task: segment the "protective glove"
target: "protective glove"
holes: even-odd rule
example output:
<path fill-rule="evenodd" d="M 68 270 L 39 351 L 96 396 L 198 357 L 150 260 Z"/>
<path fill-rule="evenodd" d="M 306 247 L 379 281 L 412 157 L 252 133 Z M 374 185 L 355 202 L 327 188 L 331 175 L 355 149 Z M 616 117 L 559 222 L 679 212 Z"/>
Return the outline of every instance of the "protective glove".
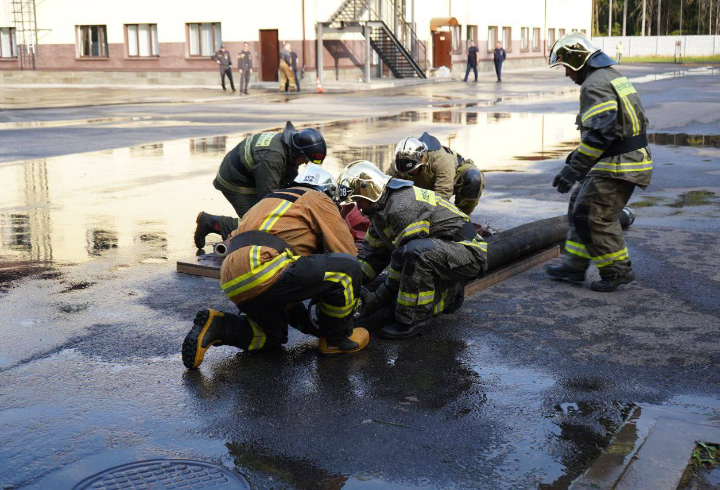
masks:
<path fill-rule="evenodd" d="M 363 287 L 360 291 L 361 303 L 362 307 L 361 309 L 360 318 L 364 318 L 369 316 L 388 304 L 392 301 L 394 294 L 384 283 L 374 292 L 372 292 Z"/>
<path fill-rule="evenodd" d="M 558 192 L 563 193 L 563 194 L 569 192 L 577 181 L 579 177 L 578 173 L 569 166 L 567 164 L 555 177 L 552 183 L 553 187 L 557 187 Z"/>

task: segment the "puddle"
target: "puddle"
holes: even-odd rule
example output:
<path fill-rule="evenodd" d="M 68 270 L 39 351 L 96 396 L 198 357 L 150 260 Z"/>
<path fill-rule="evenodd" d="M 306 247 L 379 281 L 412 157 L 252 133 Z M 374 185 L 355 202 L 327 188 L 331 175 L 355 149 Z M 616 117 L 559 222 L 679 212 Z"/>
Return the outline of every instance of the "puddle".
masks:
<path fill-rule="evenodd" d="M 668 205 L 669 207 L 680 208 L 691 206 L 702 206 L 712 204 L 716 202 L 714 199 L 717 193 L 709 191 L 700 190 L 698 191 L 690 191 L 679 195 L 677 201 Z"/>
<path fill-rule="evenodd" d="M 688 76 L 701 76 L 716 75 L 720 74 L 720 69 L 713 66 L 706 67 L 689 69 L 682 69 L 664 73 L 654 74 L 631 78 L 630 81 L 634 84 L 638 84 L 651 82 Z"/>
<path fill-rule="evenodd" d="M 709 148 L 720 148 L 720 135 L 694 135 L 683 133 L 652 133 L 647 135 L 649 143 L 664 146 L 694 147 Z"/>

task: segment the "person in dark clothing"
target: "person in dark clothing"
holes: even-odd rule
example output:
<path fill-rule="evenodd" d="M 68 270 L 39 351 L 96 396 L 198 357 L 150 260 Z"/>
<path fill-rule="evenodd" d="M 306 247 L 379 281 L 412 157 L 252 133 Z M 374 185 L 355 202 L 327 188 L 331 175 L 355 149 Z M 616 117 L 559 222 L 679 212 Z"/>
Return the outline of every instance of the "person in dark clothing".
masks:
<path fill-rule="evenodd" d="M 467 62 L 467 68 L 465 77 L 463 81 L 467 82 L 471 69 L 473 70 L 475 78 L 475 82 L 479 81 L 478 80 L 477 57 L 479 50 L 476 46 L 475 42 L 471 40 L 470 45 L 467 53 L 468 57 Z"/>
<path fill-rule="evenodd" d="M 496 42 L 496 47 L 494 51 L 494 64 L 498 82 L 502 82 L 502 78 L 501 74 L 502 66 L 503 61 L 506 59 L 506 51 L 502 48 L 502 44 L 500 42 Z"/>
<path fill-rule="evenodd" d="M 211 58 L 219 65 L 221 78 L 221 84 L 224 91 L 226 91 L 225 79 L 226 75 L 230 82 L 231 88 L 234 93 L 235 89 L 231 66 L 232 66 L 230 53 L 226 49 L 223 44 L 218 51 Z"/>
<path fill-rule="evenodd" d="M 238 54 L 238 65 L 240 77 L 240 81 L 239 94 L 248 94 L 248 88 L 250 77 L 252 73 L 252 54 L 249 49 L 249 45 L 246 41 L 243 46 L 243 50 Z"/>
<path fill-rule="evenodd" d="M 300 89 L 300 84 L 298 74 L 297 63 L 298 55 L 294 51 L 291 45 L 288 49 L 291 59 L 291 64 L 290 66 L 293 71 L 295 79 L 296 89 L 299 93 Z M 289 79 L 285 85 L 285 90 L 287 93 L 289 86 Z"/>

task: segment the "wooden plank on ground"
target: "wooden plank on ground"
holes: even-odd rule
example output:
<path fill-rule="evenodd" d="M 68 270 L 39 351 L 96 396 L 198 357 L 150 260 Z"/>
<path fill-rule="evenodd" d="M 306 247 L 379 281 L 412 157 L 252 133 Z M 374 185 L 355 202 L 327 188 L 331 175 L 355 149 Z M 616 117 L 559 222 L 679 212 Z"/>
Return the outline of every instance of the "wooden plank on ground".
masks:
<path fill-rule="evenodd" d="M 187 260 L 181 260 L 177 262 L 177 272 L 193 275 L 219 279 L 223 257 L 218 256 L 214 253 L 210 253 L 192 258 Z"/>
<path fill-rule="evenodd" d="M 511 277 L 560 255 L 560 249 L 559 245 L 553 245 L 549 247 L 534 253 L 491 272 L 483 277 L 468 284 L 465 288 L 465 297 L 469 296 L 494 285 Z"/>

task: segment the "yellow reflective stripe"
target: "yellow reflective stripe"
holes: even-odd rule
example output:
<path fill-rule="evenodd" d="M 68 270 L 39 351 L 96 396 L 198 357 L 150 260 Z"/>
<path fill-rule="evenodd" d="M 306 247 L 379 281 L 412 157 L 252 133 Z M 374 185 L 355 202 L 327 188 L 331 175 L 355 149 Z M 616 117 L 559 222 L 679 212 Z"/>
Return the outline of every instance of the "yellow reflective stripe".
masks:
<path fill-rule="evenodd" d="M 284 200 L 268 215 L 259 228 L 260 231 L 266 231 L 270 230 L 280 217 L 291 207 L 293 203 L 289 201 Z"/>
<path fill-rule="evenodd" d="M 634 137 L 640 133 L 640 124 L 635 110 L 632 104 L 629 100 L 627 96 L 632 94 L 637 93 L 633 86 L 626 77 L 620 77 L 611 81 L 611 82 L 621 99 L 626 110 L 627 110 L 631 120 Z"/>
<path fill-rule="evenodd" d="M 471 241 L 465 240 L 458 242 L 460 244 L 473 247 L 478 248 L 484 252 L 487 252 L 487 243 L 481 238 L 479 241 L 477 238 Z"/>
<path fill-rule="evenodd" d="M 613 110 L 617 111 L 618 107 L 617 101 L 613 100 L 598 104 L 588 109 L 582 117 L 581 122 L 584 123 L 588 119 L 597 115 L 603 112 Z"/>
<path fill-rule="evenodd" d="M 389 279 L 396 281 L 400 281 L 401 276 L 401 272 L 397 270 L 396 270 L 391 267 L 388 272 L 388 275 Z"/>
<path fill-rule="evenodd" d="M 269 146 L 274 136 L 280 133 L 275 132 L 263 132 L 258 136 L 257 141 L 255 145 L 257 147 L 265 147 Z"/>
<path fill-rule="evenodd" d="M 434 306 L 433 313 L 437 314 L 441 313 L 444 309 L 445 305 L 445 300 L 447 296 L 448 290 L 446 289 L 442 294 L 439 302 Z"/>
<path fill-rule="evenodd" d="M 380 248 L 385 246 L 385 242 L 384 242 L 378 237 L 376 237 L 372 234 L 368 232 L 366 235 L 365 240 L 371 247 L 376 248 Z"/>
<path fill-rule="evenodd" d="M 602 154 L 603 152 L 604 151 L 590 146 L 582 142 L 578 148 L 579 152 L 588 156 L 595 157 L 600 157 Z"/>
<path fill-rule="evenodd" d="M 256 188 L 237 186 L 228 182 L 222 178 L 218 171 L 216 178 L 221 185 L 227 189 L 233 192 L 243 194 L 256 194 Z"/>
<path fill-rule="evenodd" d="M 620 250 L 620 251 L 595 257 L 592 257 L 592 262 L 598 267 L 604 267 L 613 263 L 619 261 L 629 258 L 629 254 L 627 248 Z"/>
<path fill-rule="evenodd" d="M 639 172 L 653 170 L 653 159 L 648 160 L 646 151 L 644 148 L 640 150 L 644 156 L 644 160 L 640 162 L 621 162 L 617 163 L 609 162 L 600 162 L 595 165 L 592 170 L 606 171 L 615 173 L 634 172 Z M 623 167 L 629 167 L 627 168 L 621 168 Z"/>
<path fill-rule="evenodd" d="M 339 306 L 331 305 L 327 303 L 321 301 L 320 306 L 321 311 L 326 315 L 336 318 L 344 318 L 351 314 L 355 308 L 357 302 L 350 305 L 343 306 Z"/>
<path fill-rule="evenodd" d="M 429 291 L 423 291 L 419 292 L 418 296 L 417 305 L 423 305 L 428 304 L 433 302 L 435 296 L 435 292 L 436 291 L 433 290 Z"/>
<path fill-rule="evenodd" d="M 337 283 L 342 285 L 344 294 L 345 302 L 345 306 L 349 306 L 355 303 L 354 293 L 352 287 L 352 278 L 348 274 L 340 272 L 326 272 L 324 276 L 324 280 Z"/>
<path fill-rule="evenodd" d="M 590 259 L 591 257 L 587 254 L 586 247 L 582 244 L 568 240 L 566 240 L 565 245 L 565 250 L 570 253 L 577 255 L 583 258 Z"/>
<path fill-rule="evenodd" d="M 220 285 L 229 299 L 252 288 L 264 282 L 277 273 L 280 268 L 295 260 L 289 252 L 284 252 L 263 265 L 259 268 L 248 272 L 236 278 Z"/>
<path fill-rule="evenodd" d="M 415 195 L 416 200 L 425 202 L 431 205 L 431 206 L 435 206 L 437 202 L 435 192 L 433 191 L 417 187 L 413 187 Z"/>
<path fill-rule="evenodd" d="M 397 247 L 404 237 L 424 232 L 429 235 L 430 231 L 430 223 L 426 220 L 421 221 L 412 223 L 405 228 L 398 236 L 394 241 L 393 244 Z"/>
<path fill-rule="evenodd" d="M 261 251 L 261 246 L 252 246 L 250 252 L 250 258 L 251 270 L 255 270 L 262 265 L 260 261 Z"/>
<path fill-rule="evenodd" d="M 632 104 L 626 96 L 622 96 L 621 99 L 624 105 L 630 116 L 632 124 L 633 131 L 632 135 L 635 136 L 640 133 L 639 124 L 638 120 L 637 115 Z"/>
<path fill-rule="evenodd" d="M 254 164 L 254 160 L 252 154 L 251 147 L 251 143 L 254 136 L 250 136 L 249 138 L 245 140 L 244 155 L 246 162 L 251 171 Z"/>
<path fill-rule="evenodd" d="M 388 239 L 392 239 L 392 228 L 391 230 L 390 226 L 387 226 L 383 229 L 383 233 Z"/>
<path fill-rule="evenodd" d="M 466 214 L 461 211 L 453 204 L 443 198 L 441 198 L 437 200 L 437 204 L 438 204 L 452 212 L 462 217 L 467 221 L 469 220 L 469 219 Z"/>
<path fill-rule="evenodd" d="M 248 317 L 246 317 L 252 329 L 253 333 L 253 337 L 248 348 L 248 351 L 257 350 L 262 349 L 266 342 L 266 335 L 263 329 L 258 326 L 253 320 Z"/>
<path fill-rule="evenodd" d="M 417 294 L 409 293 L 400 290 L 398 296 L 397 303 L 408 306 L 415 306 L 417 302 L 418 296 Z"/>
<path fill-rule="evenodd" d="M 373 278 L 377 275 L 376 273 L 370 264 L 366 261 L 362 259 L 358 259 L 361 265 L 362 270 L 368 277 L 372 279 Z"/>

